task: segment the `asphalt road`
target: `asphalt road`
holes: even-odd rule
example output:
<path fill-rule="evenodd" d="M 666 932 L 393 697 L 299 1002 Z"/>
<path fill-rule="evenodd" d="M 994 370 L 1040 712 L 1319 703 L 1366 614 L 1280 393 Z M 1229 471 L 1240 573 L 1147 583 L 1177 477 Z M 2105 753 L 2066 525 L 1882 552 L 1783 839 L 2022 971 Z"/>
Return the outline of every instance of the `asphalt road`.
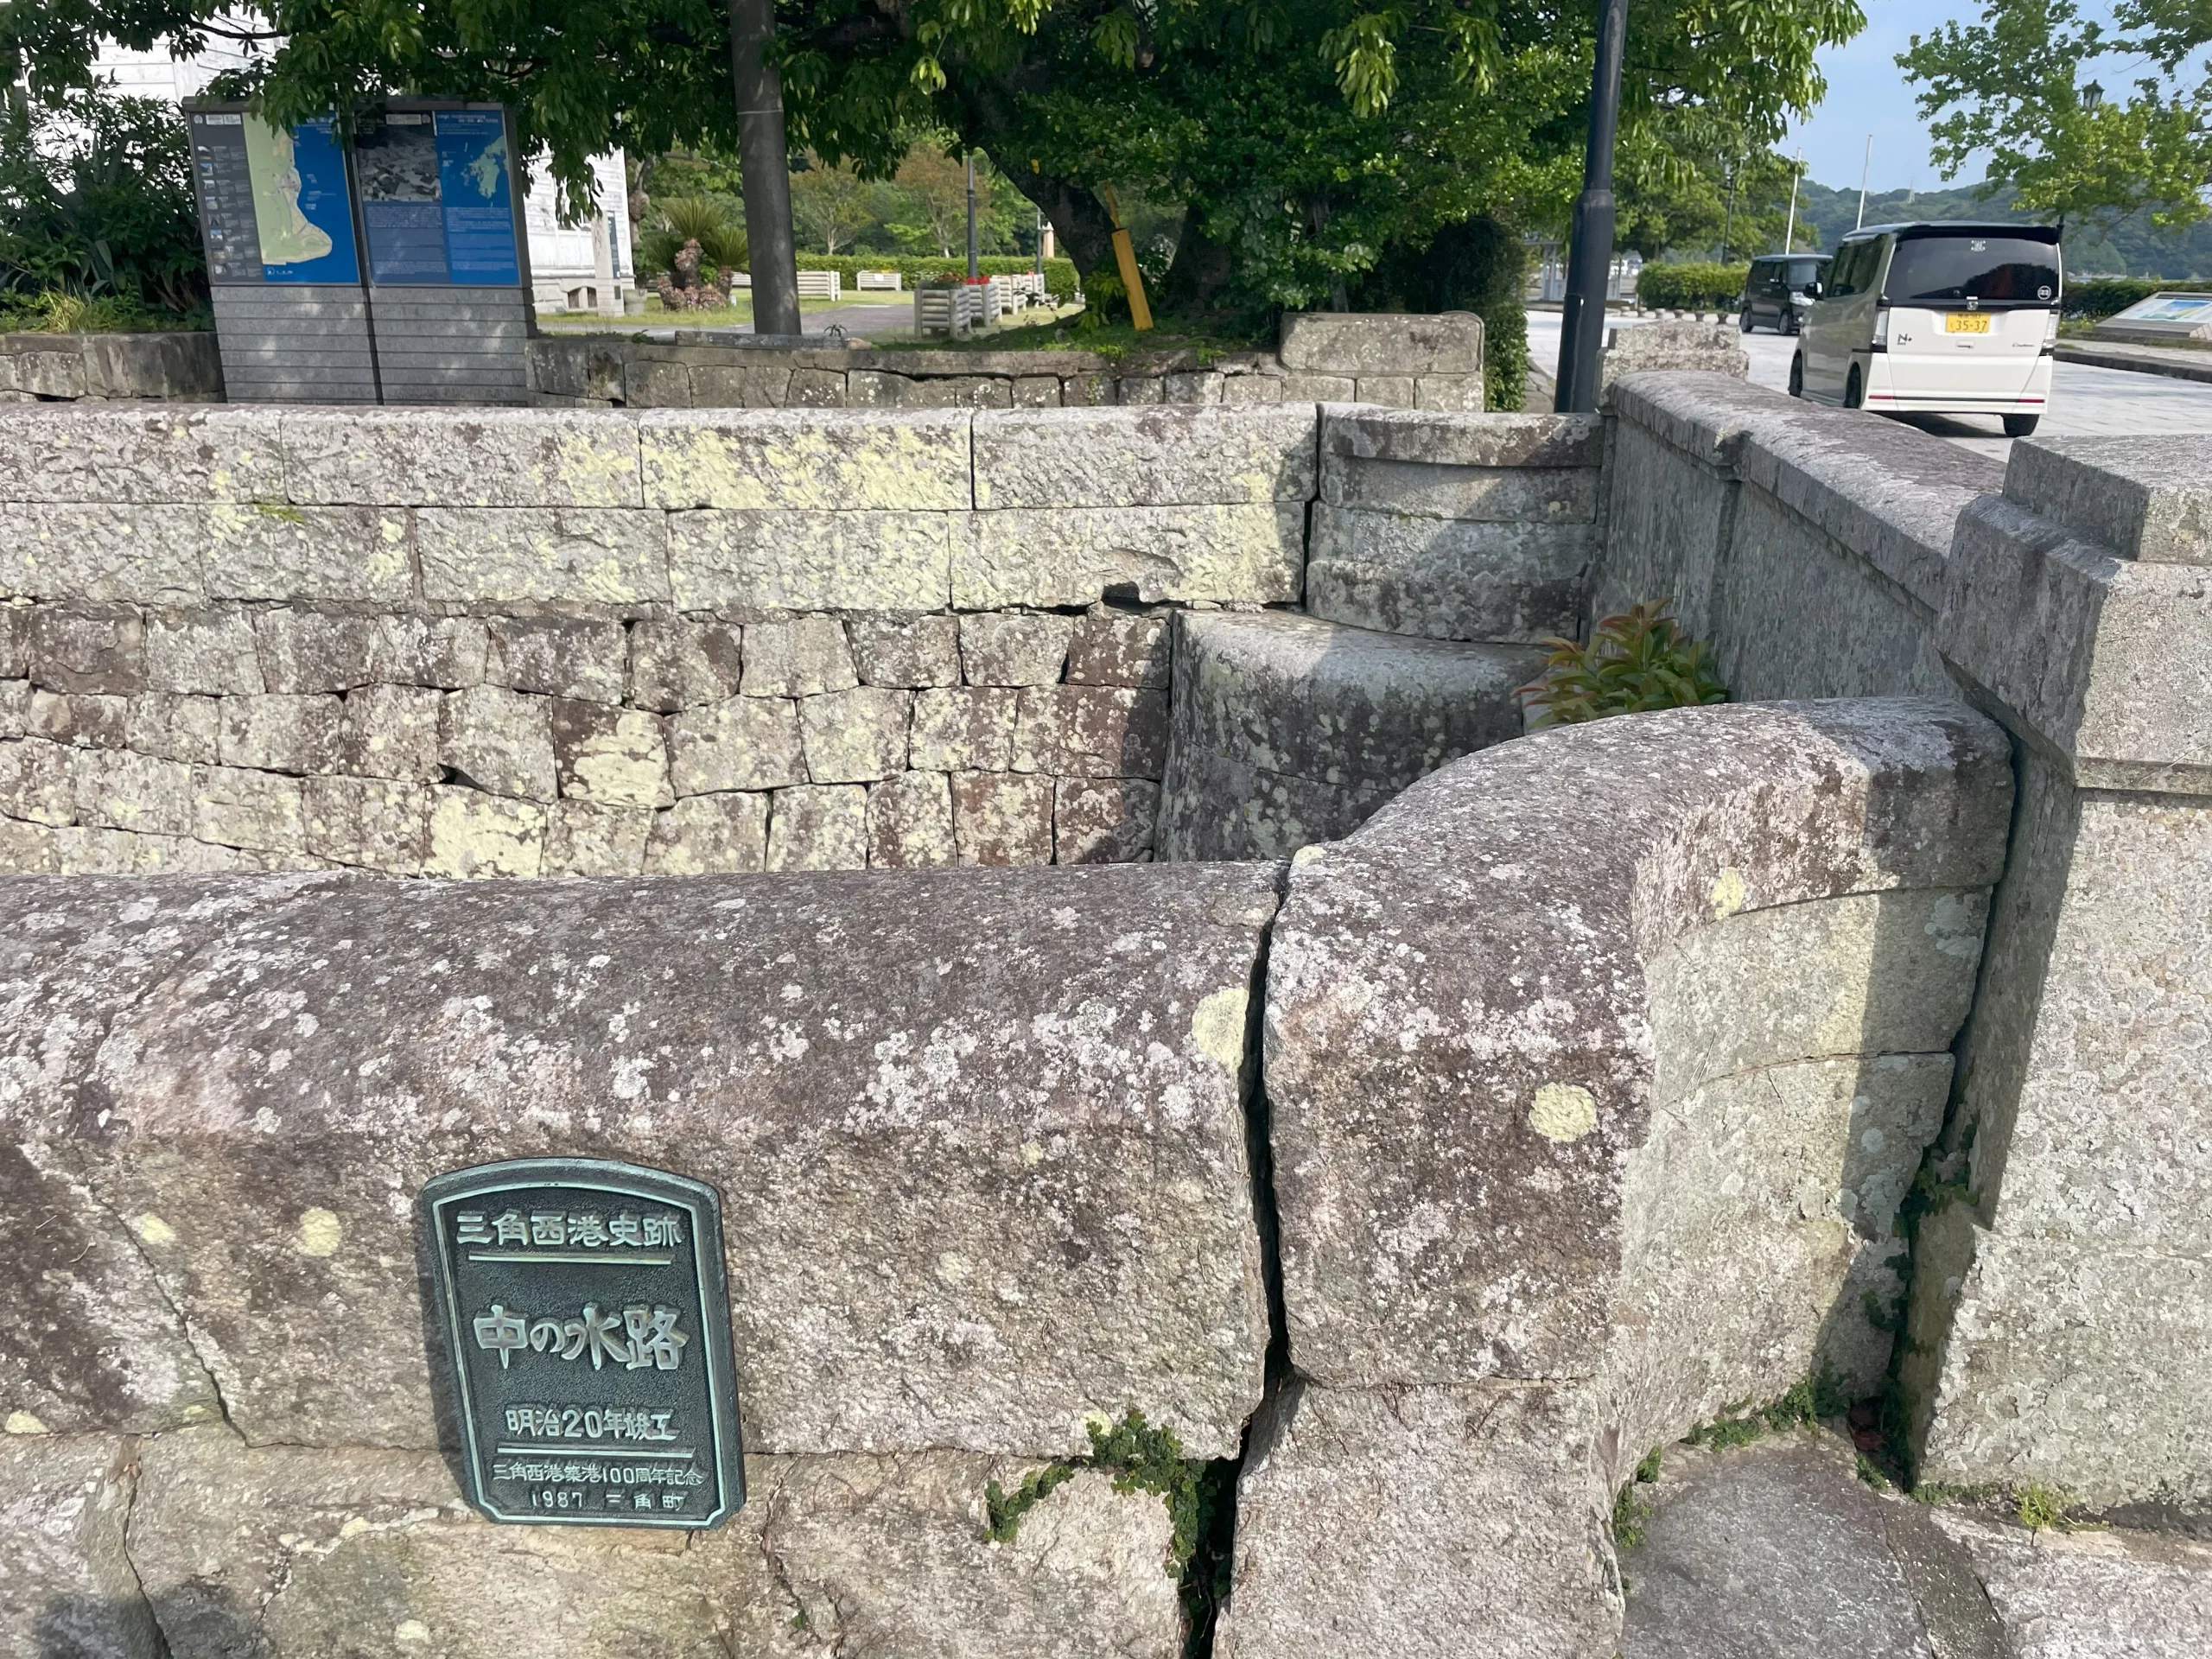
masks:
<path fill-rule="evenodd" d="M 2060 362 L 2055 365 L 2050 406 L 2038 429 L 2038 436 L 2212 433 L 2212 387 L 2151 374 Z M 1973 449 L 2002 460 L 2011 447 L 1996 416 L 1869 416 L 1901 421 Z M 1785 392 L 1795 340 L 1761 331 L 1740 339 L 1751 356 L 1751 380 Z M 1557 313 L 1530 312 L 1528 324 L 1532 365 L 1551 373 L 1559 354 L 1559 318 Z M 1618 319 L 1619 326 L 1635 326 L 1627 319 Z"/>

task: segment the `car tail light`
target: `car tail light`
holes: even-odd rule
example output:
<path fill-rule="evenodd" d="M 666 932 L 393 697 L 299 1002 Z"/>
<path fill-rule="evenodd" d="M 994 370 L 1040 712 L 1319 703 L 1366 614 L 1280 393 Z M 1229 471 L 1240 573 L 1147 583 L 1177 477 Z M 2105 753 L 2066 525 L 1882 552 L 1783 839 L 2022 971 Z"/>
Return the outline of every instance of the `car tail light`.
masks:
<path fill-rule="evenodd" d="M 1891 313 L 1885 308 L 1876 310 L 1873 325 L 1872 344 L 1881 346 L 1887 346 Z"/>
<path fill-rule="evenodd" d="M 2046 345 L 2055 344 L 2058 337 L 2060 319 L 2057 311 L 2055 309 L 2048 314 L 2044 335 L 2044 341 Z"/>

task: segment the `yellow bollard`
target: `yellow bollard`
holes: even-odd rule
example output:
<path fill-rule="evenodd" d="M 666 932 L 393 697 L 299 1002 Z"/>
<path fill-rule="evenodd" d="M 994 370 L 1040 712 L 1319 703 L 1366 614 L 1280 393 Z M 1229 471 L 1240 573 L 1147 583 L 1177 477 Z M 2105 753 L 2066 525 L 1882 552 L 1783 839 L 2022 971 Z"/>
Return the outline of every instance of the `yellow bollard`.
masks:
<path fill-rule="evenodd" d="M 1110 187 L 1101 187 L 1115 226 L 1111 237 L 1111 243 L 1130 306 L 1134 327 L 1139 331 L 1149 331 L 1154 325 L 1129 233 L 1121 226 L 1118 211 Z"/>

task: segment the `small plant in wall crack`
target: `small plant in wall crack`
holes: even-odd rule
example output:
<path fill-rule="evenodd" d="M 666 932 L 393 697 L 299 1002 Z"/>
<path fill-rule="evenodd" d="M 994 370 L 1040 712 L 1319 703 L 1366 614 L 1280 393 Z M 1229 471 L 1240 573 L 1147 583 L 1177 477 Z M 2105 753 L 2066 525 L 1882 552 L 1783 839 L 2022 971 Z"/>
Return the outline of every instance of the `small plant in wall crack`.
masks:
<path fill-rule="evenodd" d="M 1166 1572 L 1178 1581 L 1190 1646 L 1198 1648 L 1210 1635 L 1214 1611 L 1226 1596 L 1233 1527 L 1236 1466 L 1233 1462 L 1187 1458 L 1173 1429 L 1149 1425 L 1141 1412 L 1131 1408 L 1117 1424 L 1090 1423 L 1088 1431 L 1093 1449 L 1089 1456 L 1055 1460 L 1029 1475 L 1010 1493 L 995 1480 L 986 1483 L 986 1539 L 1008 1544 L 1016 1538 L 1023 1517 L 1054 1490 L 1088 1468 L 1109 1473 L 1117 1495 L 1147 1492 L 1160 1497 L 1167 1510 L 1173 1531 Z"/>
<path fill-rule="evenodd" d="M 1587 721 L 1615 715 L 1726 702 L 1728 693 L 1715 671 L 1708 646 L 1683 634 L 1679 621 L 1669 613 L 1672 600 L 1639 601 L 1625 612 L 1602 619 L 1586 645 L 1553 636 L 1539 642 L 1549 650 L 1541 676 L 1517 689 L 1538 728 Z"/>

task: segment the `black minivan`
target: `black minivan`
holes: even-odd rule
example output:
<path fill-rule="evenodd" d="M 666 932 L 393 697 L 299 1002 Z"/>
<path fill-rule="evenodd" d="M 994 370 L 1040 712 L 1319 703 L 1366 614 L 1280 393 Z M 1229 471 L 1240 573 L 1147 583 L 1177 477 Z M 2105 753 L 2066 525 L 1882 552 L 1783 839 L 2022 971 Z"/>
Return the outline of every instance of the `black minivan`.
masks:
<path fill-rule="evenodd" d="M 1747 334 L 1762 325 L 1784 334 L 1797 334 L 1830 263 L 1829 256 L 1806 254 L 1761 256 L 1751 260 L 1739 308 L 1740 329 Z"/>

